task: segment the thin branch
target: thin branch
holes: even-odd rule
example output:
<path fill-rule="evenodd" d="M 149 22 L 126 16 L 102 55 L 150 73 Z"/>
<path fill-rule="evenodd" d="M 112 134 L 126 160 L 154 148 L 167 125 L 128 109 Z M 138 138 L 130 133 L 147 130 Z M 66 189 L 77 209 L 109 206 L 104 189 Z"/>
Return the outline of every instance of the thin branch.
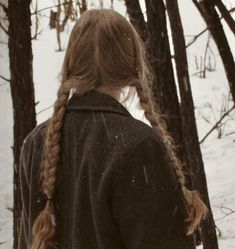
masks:
<path fill-rule="evenodd" d="M 209 33 L 207 42 L 204 54 L 204 60 L 203 65 L 204 63 L 203 67 L 204 65 L 203 72 L 203 78 L 206 78 L 206 59 L 209 46 L 210 40 L 210 33 Z"/>
<path fill-rule="evenodd" d="M 207 31 L 208 31 L 208 28 L 207 28 L 203 30 L 199 33 L 200 34 L 195 35 L 193 39 L 186 45 L 186 49 L 187 48 L 193 44 L 197 39 Z"/>
<path fill-rule="evenodd" d="M 192 45 L 195 41 L 207 31 L 208 31 L 208 27 L 206 28 L 196 35 L 194 37 L 186 46 L 186 48 L 187 48 Z M 227 12 L 231 13 L 235 12 L 235 7 L 233 8 L 232 8 Z M 220 19 L 223 19 L 223 16 L 221 16 Z"/>
<path fill-rule="evenodd" d="M 8 9 L 4 4 L 0 2 L 0 5 L 7 16 L 8 13 Z"/>
<path fill-rule="evenodd" d="M 223 206 L 216 206 L 215 204 L 215 207 L 219 208 L 224 215 L 225 216 L 219 217 L 221 218 L 216 219 L 216 221 L 224 219 L 225 217 L 230 215 L 234 213 L 235 213 L 235 210 L 233 210 L 230 208 Z M 226 209 L 228 212 L 225 212 Z"/>
<path fill-rule="evenodd" d="M 48 107 L 43 109 L 36 114 L 38 115 L 47 110 L 48 110 L 54 106 L 52 105 Z"/>
<path fill-rule="evenodd" d="M 225 112 L 215 124 L 210 130 L 201 140 L 199 143 L 199 144 L 203 143 L 208 136 L 214 131 L 223 120 L 226 116 L 230 114 L 235 108 L 235 105 L 233 105 L 229 110 Z"/>
<path fill-rule="evenodd" d="M 37 36 L 41 34 L 43 30 L 38 31 L 36 34 L 33 34 L 35 35 L 30 38 L 33 40 L 34 40 L 38 37 Z"/>
<path fill-rule="evenodd" d="M 31 14 L 31 15 L 35 15 L 40 12 L 50 9 L 56 8 L 62 6 L 64 6 L 72 3 L 69 2 L 65 2 L 60 4 L 59 4 L 47 7 L 40 9 L 32 13 Z M 73 4 L 74 1 L 72 1 Z"/>
<path fill-rule="evenodd" d="M 0 44 L 7 45 L 8 45 L 8 43 L 3 41 L 0 41 Z"/>
<path fill-rule="evenodd" d="M 1 75 L 0 74 L 0 78 L 8 82 L 10 82 L 10 79 L 8 79 L 5 77 Z"/>
<path fill-rule="evenodd" d="M 227 133 L 224 135 L 227 136 L 235 134 L 235 131 Z"/>
<path fill-rule="evenodd" d="M 224 4 L 221 0 L 215 0 L 215 3 L 219 10 L 222 16 L 233 33 L 235 36 L 235 21 L 229 12 Z"/>
<path fill-rule="evenodd" d="M 0 29 L 1 27 L 3 31 L 8 35 L 8 31 L 3 25 L 0 20 Z"/>
<path fill-rule="evenodd" d="M 197 72 L 191 74 L 191 76 L 200 75 L 204 72 L 201 70 Z"/>

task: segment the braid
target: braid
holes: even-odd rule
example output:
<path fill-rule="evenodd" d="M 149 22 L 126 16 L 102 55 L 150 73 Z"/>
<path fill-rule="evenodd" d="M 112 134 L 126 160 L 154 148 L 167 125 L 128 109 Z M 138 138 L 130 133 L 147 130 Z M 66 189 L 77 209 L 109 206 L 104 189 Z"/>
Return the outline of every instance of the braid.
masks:
<path fill-rule="evenodd" d="M 199 224 L 201 220 L 205 218 L 208 210 L 204 202 L 200 198 L 199 194 L 197 190 L 191 191 L 185 187 L 185 177 L 182 169 L 182 165 L 180 161 L 177 157 L 175 153 L 175 147 L 173 138 L 168 134 L 165 121 L 162 118 L 159 110 L 154 104 L 152 92 L 150 87 L 146 85 L 142 86 L 141 84 L 137 84 L 135 87 L 140 100 L 140 103 L 145 113 L 146 118 L 148 119 L 155 132 L 160 136 L 164 143 L 168 154 L 172 162 L 172 166 L 180 184 L 182 192 L 186 202 L 186 208 L 188 213 L 188 217 L 185 221 L 189 223 L 187 229 L 187 235 L 192 234 L 194 230 Z"/>
<path fill-rule="evenodd" d="M 84 12 L 75 25 L 70 36 L 69 42 L 67 47 L 61 74 L 63 82 L 58 91 L 53 113 L 46 131 L 43 152 L 41 177 L 42 175 L 42 191 L 46 195 L 47 199 L 46 205 L 34 222 L 32 232 L 33 237 L 30 249 L 48 249 L 54 248 L 58 245 L 55 240 L 56 226 L 56 218 L 53 200 L 55 192 L 56 174 L 60 158 L 60 150 L 61 132 L 67 103 L 71 89 L 74 89 L 76 94 L 81 94 L 86 92 L 101 84 L 105 86 L 113 86 L 119 87 L 133 84 L 136 88 L 147 119 L 149 120 L 153 128 L 156 132 L 162 138 L 167 150 L 187 203 L 188 217 L 187 221 L 191 223 L 188 228 L 188 234 L 192 233 L 195 227 L 205 215 L 206 211 L 206 207 L 199 197 L 197 191 L 190 191 L 184 186 L 185 180 L 181 165 L 174 152 L 174 142 L 168 134 L 166 130 L 166 125 L 163 121 L 160 113 L 154 105 L 153 98 L 149 84 L 151 77 L 146 59 L 144 46 L 138 34 L 125 18 L 113 11 L 109 10 L 92 10 Z M 127 36 L 122 34 L 128 34 L 128 43 Z M 96 38 L 94 43 L 94 33 Z"/>
<path fill-rule="evenodd" d="M 57 95 L 57 99 L 54 105 L 54 111 L 47 129 L 44 146 L 43 152 L 44 152 L 42 164 L 42 174 L 43 180 L 42 185 L 42 189 L 45 194 L 47 198 L 47 202 L 45 207 L 36 219 L 34 223 L 32 231 L 33 239 L 31 249 L 43 249 L 55 247 L 54 237 L 55 233 L 56 222 L 55 217 L 55 213 L 53 201 L 54 189 L 55 191 L 56 172 L 59 159 L 60 145 L 61 133 L 61 129 L 63 125 L 63 120 L 66 108 L 66 104 L 69 96 L 70 91 L 73 87 L 75 88 L 78 83 L 76 79 L 73 79 L 65 81 L 58 90 Z"/>

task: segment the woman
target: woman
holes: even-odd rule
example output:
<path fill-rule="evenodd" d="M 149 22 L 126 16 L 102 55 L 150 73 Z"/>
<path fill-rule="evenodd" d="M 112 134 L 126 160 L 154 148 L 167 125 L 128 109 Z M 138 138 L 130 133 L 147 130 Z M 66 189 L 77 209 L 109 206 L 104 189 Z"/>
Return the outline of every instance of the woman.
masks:
<path fill-rule="evenodd" d="M 205 217 L 207 209 L 196 191 L 189 191 L 184 185 L 184 177 L 179 160 L 175 156 L 173 143 L 167 132 L 153 101 L 151 93 L 151 76 L 146 62 L 144 47 L 137 33 L 129 22 L 119 14 L 110 10 L 92 10 L 84 13 L 76 23 L 71 34 L 64 61 L 62 72 L 62 83 L 59 89 L 52 117 L 34 129 L 26 138 L 22 148 L 20 174 L 23 208 L 19 241 L 19 249 L 46 249 L 50 248 L 71 249 L 187 249 L 194 248 L 193 232 L 200 222 Z M 152 127 L 134 118 L 119 101 L 121 89 L 127 86 L 135 87 L 145 114 Z"/>

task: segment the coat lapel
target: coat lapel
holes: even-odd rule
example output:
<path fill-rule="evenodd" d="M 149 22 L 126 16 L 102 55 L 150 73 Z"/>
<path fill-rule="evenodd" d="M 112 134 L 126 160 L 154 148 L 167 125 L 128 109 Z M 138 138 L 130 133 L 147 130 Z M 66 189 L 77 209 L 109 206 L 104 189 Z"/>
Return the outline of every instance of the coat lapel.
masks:
<path fill-rule="evenodd" d="M 90 111 L 94 111 L 111 112 L 116 113 L 127 116 L 132 117 L 132 116 L 128 110 L 117 100 L 111 96 L 94 90 L 90 91 L 80 95 L 76 94 L 73 94 L 71 98 L 69 100 L 67 106 L 67 110 Z"/>

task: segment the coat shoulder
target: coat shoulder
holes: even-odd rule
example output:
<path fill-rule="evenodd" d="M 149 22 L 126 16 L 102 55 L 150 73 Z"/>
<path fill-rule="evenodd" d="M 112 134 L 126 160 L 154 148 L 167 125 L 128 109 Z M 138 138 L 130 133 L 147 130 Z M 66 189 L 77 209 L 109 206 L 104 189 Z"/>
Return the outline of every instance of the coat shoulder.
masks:
<path fill-rule="evenodd" d="M 50 119 L 47 119 L 47 120 L 39 124 L 30 132 L 29 133 L 25 138 L 23 144 L 26 144 L 31 142 L 40 140 L 44 137 L 46 130 L 47 127 Z"/>

